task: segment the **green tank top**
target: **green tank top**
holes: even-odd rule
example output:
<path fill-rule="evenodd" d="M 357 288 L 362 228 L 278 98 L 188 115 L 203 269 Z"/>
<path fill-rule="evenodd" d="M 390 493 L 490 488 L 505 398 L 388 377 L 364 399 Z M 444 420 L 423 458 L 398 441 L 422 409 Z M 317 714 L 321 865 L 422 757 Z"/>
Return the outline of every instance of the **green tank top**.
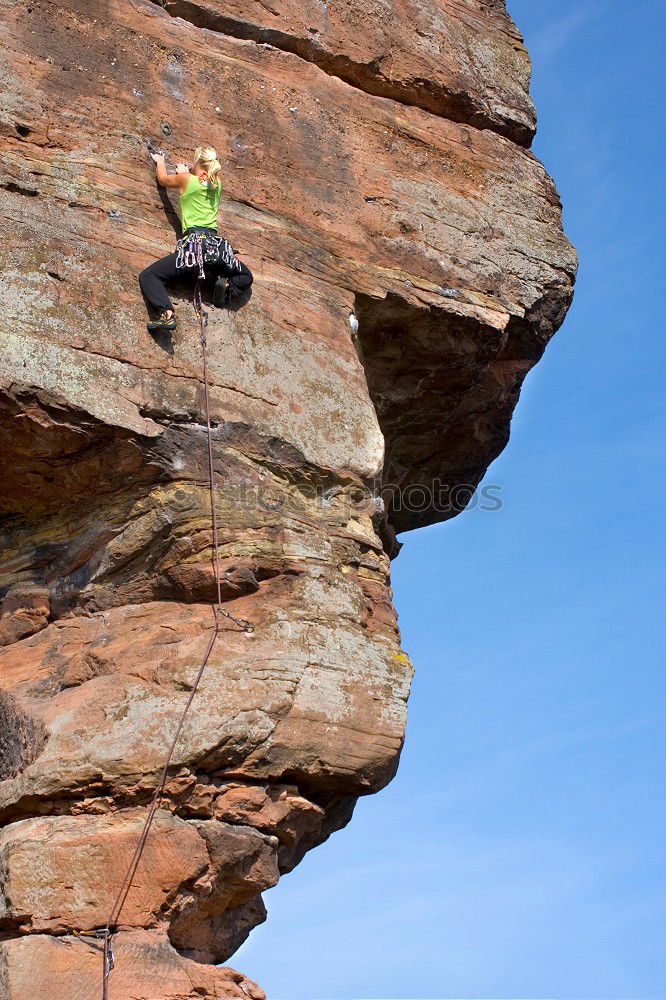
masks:
<path fill-rule="evenodd" d="M 201 182 L 195 175 L 191 175 L 185 189 L 180 196 L 180 203 L 181 219 L 183 232 L 189 228 L 196 227 L 217 228 L 217 218 L 221 192 L 221 182 L 215 187 L 210 187 L 207 182 Z"/>

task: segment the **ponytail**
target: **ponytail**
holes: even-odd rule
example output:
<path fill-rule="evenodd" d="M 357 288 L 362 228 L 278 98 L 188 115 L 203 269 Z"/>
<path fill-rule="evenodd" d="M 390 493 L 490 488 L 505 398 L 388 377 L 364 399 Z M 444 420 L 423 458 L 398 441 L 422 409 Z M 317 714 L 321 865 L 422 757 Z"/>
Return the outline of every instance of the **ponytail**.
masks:
<path fill-rule="evenodd" d="M 203 147 L 199 146 L 195 151 L 196 160 L 206 169 L 208 180 L 211 186 L 217 187 L 220 182 L 218 176 L 222 168 L 217 156 L 216 150 L 212 147 Z"/>

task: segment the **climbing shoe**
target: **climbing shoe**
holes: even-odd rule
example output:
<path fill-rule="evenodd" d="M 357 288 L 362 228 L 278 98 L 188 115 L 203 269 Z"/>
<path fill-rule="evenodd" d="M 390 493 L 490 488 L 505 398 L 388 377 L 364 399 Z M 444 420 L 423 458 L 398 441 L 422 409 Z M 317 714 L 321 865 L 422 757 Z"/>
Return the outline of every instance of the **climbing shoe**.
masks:
<path fill-rule="evenodd" d="M 228 303 L 230 295 L 230 289 L 225 278 L 221 276 L 218 276 L 215 283 L 213 293 L 213 303 L 216 308 L 222 308 Z"/>
<path fill-rule="evenodd" d="M 147 328 L 150 333 L 165 331 L 171 331 L 176 329 L 177 325 L 177 320 L 174 312 L 171 317 L 166 318 L 166 313 L 162 312 L 157 319 L 147 323 Z"/>

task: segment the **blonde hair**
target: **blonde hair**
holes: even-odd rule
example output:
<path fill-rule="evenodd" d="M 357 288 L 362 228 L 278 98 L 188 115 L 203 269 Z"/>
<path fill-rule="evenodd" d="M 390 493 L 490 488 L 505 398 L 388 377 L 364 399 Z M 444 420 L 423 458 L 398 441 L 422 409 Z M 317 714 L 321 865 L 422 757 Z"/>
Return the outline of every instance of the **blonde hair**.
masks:
<path fill-rule="evenodd" d="M 212 147 L 199 146 L 195 151 L 195 155 L 196 161 L 200 162 L 206 170 L 209 183 L 214 187 L 218 186 L 219 180 L 218 175 L 222 168 L 217 156 L 216 150 Z"/>

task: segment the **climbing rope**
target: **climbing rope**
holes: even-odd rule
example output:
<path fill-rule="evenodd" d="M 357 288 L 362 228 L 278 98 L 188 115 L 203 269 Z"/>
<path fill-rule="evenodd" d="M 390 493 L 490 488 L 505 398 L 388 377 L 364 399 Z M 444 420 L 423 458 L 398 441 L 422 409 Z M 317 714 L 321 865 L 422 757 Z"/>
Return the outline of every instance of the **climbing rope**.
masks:
<path fill-rule="evenodd" d="M 187 715 L 198 689 L 202 677 L 221 629 L 223 619 L 230 621 L 244 631 L 250 633 L 254 630 L 250 621 L 235 616 L 222 607 L 221 574 L 219 552 L 219 536 L 216 510 L 212 431 L 210 412 L 206 330 L 208 316 L 202 305 L 201 284 L 205 275 L 201 240 L 196 240 L 198 272 L 195 284 L 193 298 L 193 307 L 199 323 L 199 331 L 203 368 L 204 399 L 206 418 L 208 465 L 208 480 L 210 496 L 214 570 L 216 585 L 216 600 L 213 604 L 213 627 L 195 677 L 190 694 L 181 714 L 156 787 L 136 846 L 105 926 L 92 931 L 78 932 L 78 936 L 93 937 L 102 941 L 102 1000 L 109 1000 L 109 976 L 115 964 L 112 946 L 112 936 L 117 926 L 144 850 L 151 827 L 162 798 L 172 758 Z"/>

